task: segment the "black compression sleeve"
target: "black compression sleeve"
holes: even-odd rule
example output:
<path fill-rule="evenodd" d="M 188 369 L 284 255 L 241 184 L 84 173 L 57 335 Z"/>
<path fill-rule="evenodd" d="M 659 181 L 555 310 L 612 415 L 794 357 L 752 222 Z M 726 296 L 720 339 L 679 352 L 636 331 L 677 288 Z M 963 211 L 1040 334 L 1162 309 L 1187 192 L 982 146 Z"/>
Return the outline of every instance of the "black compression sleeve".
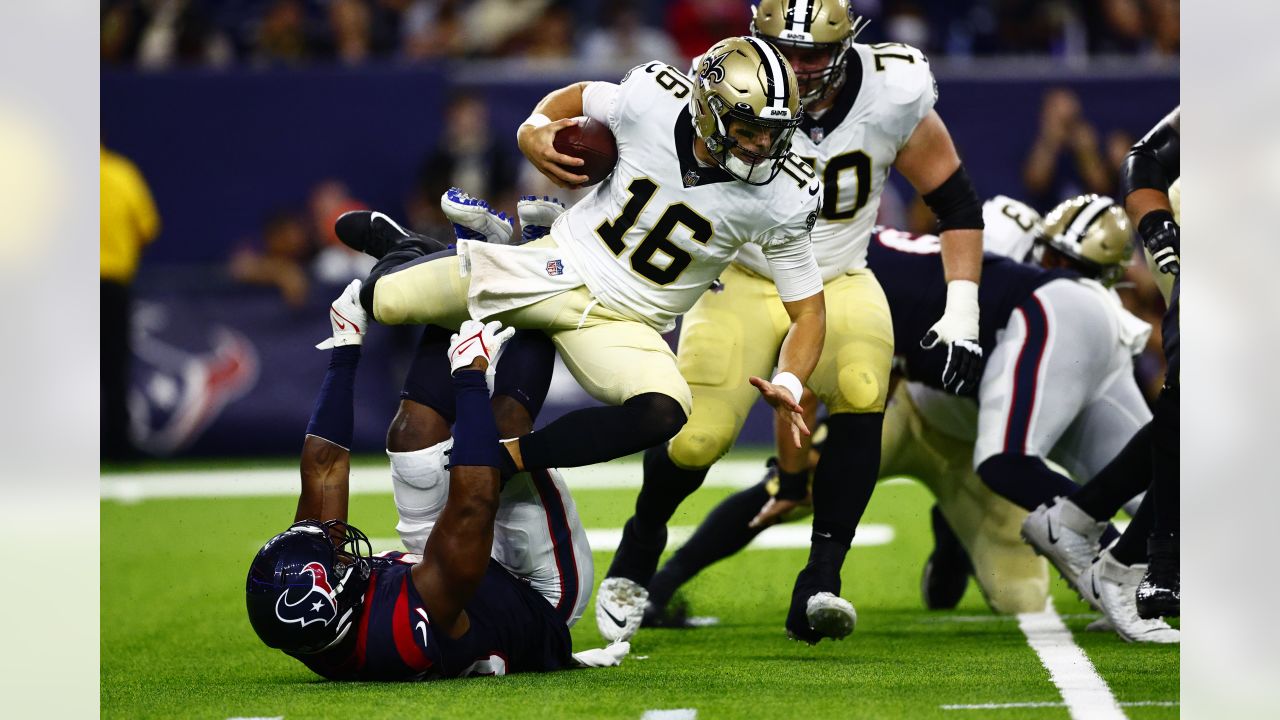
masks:
<path fill-rule="evenodd" d="M 1180 108 L 1176 108 L 1164 118 L 1145 136 L 1134 145 L 1127 156 L 1121 173 L 1122 197 L 1126 197 L 1135 190 L 1150 189 L 1166 192 L 1171 184 L 1180 176 Z"/>
<path fill-rule="evenodd" d="M 984 230 L 982 207 L 975 189 L 962 164 L 951 176 L 932 192 L 923 195 L 923 199 L 938 219 L 939 232 L 958 229 Z"/>

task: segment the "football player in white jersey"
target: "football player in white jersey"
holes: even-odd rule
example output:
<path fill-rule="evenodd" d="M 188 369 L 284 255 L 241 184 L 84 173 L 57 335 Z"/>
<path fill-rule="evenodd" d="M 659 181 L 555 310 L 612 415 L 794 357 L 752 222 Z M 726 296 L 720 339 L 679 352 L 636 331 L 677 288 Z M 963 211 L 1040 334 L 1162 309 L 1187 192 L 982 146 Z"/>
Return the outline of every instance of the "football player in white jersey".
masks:
<path fill-rule="evenodd" d="M 823 202 L 811 238 L 828 300 L 827 345 L 808 385 L 830 408 L 830 440 L 815 479 L 815 520 L 810 562 L 796 580 L 786 626 L 790 634 L 813 644 L 823 637 L 842 637 L 852 630 L 853 607 L 840 596 L 840 568 L 875 482 L 893 346 L 892 324 L 884 294 L 866 263 L 867 244 L 886 178 L 895 166 L 924 196 L 941 220 L 944 259 L 950 284 L 946 312 L 923 339 L 927 346 L 942 343 L 951 360 L 943 370 L 949 389 L 975 385 L 981 371 L 976 292 L 981 268 L 982 209 L 943 123 L 933 109 L 938 91 L 924 55 L 901 44 L 868 46 L 852 42 L 865 23 L 851 16 L 846 0 L 763 0 L 753 13 L 752 34 L 777 48 L 795 67 L 806 112 L 792 146 L 823 181 Z M 778 358 L 778 348 L 787 330 L 787 319 L 772 283 L 776 275 L 762 252 L 747 245 L 721 277 L 724 291 L 703 295 L 683 320 L 677 363 L 693 391 L 693 413 L 676 438 L 646 452 L 644 487 L 617 553 L 597 596 L 597 623 L 606 637 L 627 638 L 639 626 L 647 584 L 665 544 L 665 526 L 681 501 L 699 487 L 708 470 L 732 445 L 756 397 L 740 376 L 766 374 Z M 782 472 L 803 472 L 805 467 L 783 464 Z M 801 178 L 801 168 L 784 167 Z"/>
<path fill-rule="evenodd" d="M 887 412 L 880 469 L 881 478 L 907 474 L 924 482 L 938 499 L 933 522 L 953 526 L 961 563 L 973 562 L 952 577 L 961 581 L 949 587 L 937 577 L 956 568 L 934 568 L 937 551 L 926 567 L 922 588 L 928 608 L 955 607 L 973 574 L 992 609 L 1007 614 L 1042 610 L 1049 589 L 1046 567 L 1018 537 L 1027 511 L 994 493 L 972 469 L 980 423 L 973 398 L 953 397 L 918 381 L 899 382 Z M 1017 201 L 999 196 L 984 205 L 985 238 L 993 246 L 1007 248 L 1047 269 L 1067 267 L 1093 279 L 1114 279 L 1132 254 L 1132 234 L 1123 212 L 1112 199 L 1083 195 L 1063 203 L 1051 213 L 1042 227 L 1037 213 Z M 677 588 L 708 565 L 742 548 L 763 528 L 781 518 L 796 518 L 808 493 L 807 476 L 790 482 L 773 468 L 761 484 L 728 498 L 713 510 L 694 535 L 653 578 L 647 625 L 681 625 L 679 603 L 669 604 Z M 1053 426 L 1074 418 L 1048 455 L 1083 481 L 1100 474 L 1077 494 L 1092 491 L 1102 505 L 1115 488 L 1093 487 L 1110 458 L 1150 415 L 1130 371 L 1098 385 L 1099 398 L 1073 410 L 1060 394 L 1043 392 L 1039 420 Z M 1145 340 L 1144 324 L 1126 313 L 1112 297 L 1104 297 L 1093 282 L 1093 292 L 1077 293 L 1062 308 L 1102 322 L 1071 329 L 1068 335 L 1089 354 L 1111 358 L 1127 367 L 1126 355 Z M 985 318 L 1018 298 L 1018 274 L 998 262 L 989 266 L 983 301 Z M 894 305 L 896 322 L 908 323 L 917 297 L 903 291 L 914 280 L 881 252 L 876 267 L 891 297 L 905 302 Z M 1177 641 L 1166 624 L 1142 621 L 1134 614 L 1122 620 L 1133 637 L 1146 641 Z M 936 251 L 937 238 L 914 238 L 884 229 L 878 242 L 925 257 L 925 245 Z M 1086 518 L 1095 548 L 1106 523 Z M 919 351 L 905 347 L 909 371 Z M 998 388 L 1002 379 L 984 375 L 983 383 Z M 788 443 L 779 443 L 779 456 L 794 452 Z M 816 404 L 811 394 L 806 394 L 806 409 Z M 812 469 L 814 456 L 802 459 Z M 1133 330 L 1116 332 L 1121 323 Z M 1070 539 L 1057 527 L 1062 541 Z"/>
<path fill-rule="evenodd" d="M 455 325 L 470 317 L 548 333 L 575 379 L 594 397 L 610 406 L 577 410 L 535 432 L 504 442 L 504 476 L 529 468 L 581 466 L 622 456 L 668 440 L 684 423 L 693 405 L 690 392 L 662 335 L 716 278 L 744 244 L 756 243 L 769 261 L 791 325 L 774 381 L 750 378 L 766 401 L 802 427 L 797 400 L 821 352 L 826 326 L 821 276 L 810 248 L 809 231 L 816 217 L 821 186 L 806 165 L 787 149 L 800 117 L 795 76 L 780 53 L 756 38 L 729 38 L 710 48 L 701 74 L 694 81 L 659 61 L 633 69 L 620 83 L 577 83 L 550 93 L 518 132 L 519 146 L 540 170 L 574 175 L 554 166 L 576 162 L 554 151 L 554 132 L 584 115 L 610 126 L 620 153 L 613 173 L 557 221 L 546 237 L 518 247 L 460 240 L 456 254 L 429 255 L 413 240 L 351 244 L 379 259 L 361 293 L 361 303 L 379 323 Z"/>

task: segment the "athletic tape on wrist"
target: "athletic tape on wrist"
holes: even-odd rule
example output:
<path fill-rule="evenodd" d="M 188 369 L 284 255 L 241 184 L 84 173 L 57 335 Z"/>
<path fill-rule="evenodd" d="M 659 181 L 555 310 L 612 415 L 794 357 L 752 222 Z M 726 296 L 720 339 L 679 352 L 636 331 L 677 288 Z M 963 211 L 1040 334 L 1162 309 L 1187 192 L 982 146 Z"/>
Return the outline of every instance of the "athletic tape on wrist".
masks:
<path fill-rule="evenodd" d="M 790 372 L 785 371 L 777 374 L 772 380 L 772 384 L 781 386 L 787 389 L 792 393 L 794 401 L 799 403 L 803 392 L 803 386 L 797 376 Z"/>

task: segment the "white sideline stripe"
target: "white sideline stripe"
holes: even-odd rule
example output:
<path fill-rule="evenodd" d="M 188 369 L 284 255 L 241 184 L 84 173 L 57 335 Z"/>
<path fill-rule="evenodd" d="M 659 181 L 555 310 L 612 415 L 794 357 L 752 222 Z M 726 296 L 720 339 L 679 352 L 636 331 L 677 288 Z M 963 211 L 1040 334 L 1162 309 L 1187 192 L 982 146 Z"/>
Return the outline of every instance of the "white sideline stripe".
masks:
<path fill-rule="evenodd" d="M 951 705 L 939 705 L 940 709 L 949 710 L 979 710 L 1002 709 L 1035 708 L 1066 707 L 1066 703 L 1060 702 L 1016 702 L 1012 703 L 955 704 Z M 1117 703 L 1123 707 L 1176 707 L 1180 706 L 1180 701 L 1132 701 Z"/>
<path fill-rule="evenodd" d="M 298 468 L 123 473 L 103 476 L 100 482 L 100 499 L 131 503 L 154 499 L 278 496 L 297 496 L 300 485 Z M 640 488 L 643 468 L 639 462 L 616 462 L 580 468 L 571 468 L 560 470 L 571 490 Z M 761 480 L 763 465 L 760 461 L 727 459 L 717 463 L 710 471 L 703 486 L 741 488 L 753 485 Z M 357 466 L 351 471 L 350 494 L 389 494 L 392 490 L 389 469 L 371 466 Z M 896 478 L 881 484 L 900 484 L 914 481 Z"/>
<path fill-rule="evenodd" d="M 767 529 L 754 539 L 747 549 L 781 549 L 808 548 L 810 544 L 811 528 L 806 525 L 776 525 Z M 892 526 L 881 524 L 864 524 L 859 526 L 853 542 L 854 546 L 875 546 L 888 544 L 894 540 L 895 532 Z M 593 551 L 616 551 L 621 539 L 623 528 L 587 528 L 586 532 L 588 541 Z M 673 526 L 668 528 L 668 547 L 676 547 L 688 540 L 695 530 L 695 526 Z M 402 547 L 399 538 L 377 537 L 370 540 L 372 546 L 381 549 Z"/>
<path fill-rule="evenodd" d="M 1044 612 L 1018 614 L 1019 627 L 1049 673 L 1063 700 L 1064 704 L 1073 720 L 1104 720 L 1127 718 L 1109 688 L 1080 647 L 1075 644 L 1071 634 L 1053 607 L 1052 599 L 1048 599 Z"/>
<path fill-rule="evenodd" d="M 690 708 L 682 708 L 680 709 L 658 709 L 645 711 L 641 716 L 641 720 L 695 720 L 698 715 L 696 709 Z"/>

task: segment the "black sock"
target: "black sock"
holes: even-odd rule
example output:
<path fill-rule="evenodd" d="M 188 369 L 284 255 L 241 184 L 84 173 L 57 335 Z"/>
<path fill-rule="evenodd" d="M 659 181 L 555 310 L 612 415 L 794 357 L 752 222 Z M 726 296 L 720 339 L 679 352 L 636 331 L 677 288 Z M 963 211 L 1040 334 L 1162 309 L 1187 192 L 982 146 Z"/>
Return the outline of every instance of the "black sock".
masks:
<path fill-rule="evenodd" d="M 669 456 L 667 445 L 663 444 L 647 449 L 643 458 L 643 484 L 636 501 L 635 516 L 639 524 L 638 529 L 644 534 L 652 536 L 665 527 L 682 501 L 700 487 L 709 469 L 686 470 L 676 466 Z"/>
<path fill-rule="evenodd" d="M 536 419 L 546 398 L 554 367 L 555 347 L 549 337 L 543 332 L 535 330 L 518 330 L 503 350 L 494 379 L 493 396 L 505 395 L 514 399 L 524 407 L 532 419 Z"/>
<path fill-rule="evenodd" d="M 1152 475 L 1152 451 L 1151 444 L 1152 424 L 1148 423 L 1141 428 L 1122 449 L 1120 453 L 1071 497 L 1071 501 L 1097 521 L 1109 521 L 1128 501 L 1147 489 L 1150 484 Z"/>
<path fill-rule="evenodd" d="M 401 397 L 436 410 L 448 425 L 452 426 L 456 416 L 455 394 L 452 385 L 442 381 L 452 373 L 447 351 L 449 346 L 451 331 L 437 326 L 424 327 L 401 392 Z"/>
<path fill-rule="evenodd" d="M 1072 496 L 1079 487 L 1068 478 L 1050 469 L 1039 457 L 1009 453 L 991 456 L 981 464 L 977 471 L 983 482 L 995 492 L 1026 510 L 1030 511 L 1058 496 Z"/>
<path fill-rule="evenodd" d="M 1153 533 L 1178 533 L 1180 529 L 1180 397 L 1179 386 L 1165 386 L 1157 400 L 1152 423 L 1153 431 L 1151 447 L 1153 472 L 1150 492 L 1153 496 Z"/>
<path fill-rule="evenodd" d="M 1146 562 L 1147 554 L 1147 540 L 1150 534 L 1152 521 L 1154 516 L 1151 493 L 1144 498 L 1126 530 L 1110 549 L 1112 556 L 1118 561 L 1125 565 L 1132 565 Z M 1108 541 L 1104 538 L 1101 546 L 1106 547 Z"/>
<path fill-rule="evenodd" d="M 619 406 L 586 408 L 569 413 L 546 426 L 519 439 L 524 468 L 557 468 L 582 466 L 607 461 L 662 444 L 674 436 L 688 419 L 678 402 L 669 396 L 654 392 L 632 397 Z"/>
<path fill-rule="evenodd" d="M 812 537 L 815 542 L 821 539 L 829 540 L 848 548 L 878 480 L 883 413 L 850 414 L 842 413 L 830 416 L 827 420 L 828 433 L 826 442 L 814 473 L 813 490 L 814 516 Z"/>
<path fill-rule="evenodd" d="M 659 606 L 667 604 L 676 590 L 708 566 L 738 552 L 748 545 L 764 528 L 749 528 L 748 524 L 770 498 L 764 482 L 733 494 L 712 509 L 691 537 L 661 568 L 649 583 L 650 601 Z"/>

